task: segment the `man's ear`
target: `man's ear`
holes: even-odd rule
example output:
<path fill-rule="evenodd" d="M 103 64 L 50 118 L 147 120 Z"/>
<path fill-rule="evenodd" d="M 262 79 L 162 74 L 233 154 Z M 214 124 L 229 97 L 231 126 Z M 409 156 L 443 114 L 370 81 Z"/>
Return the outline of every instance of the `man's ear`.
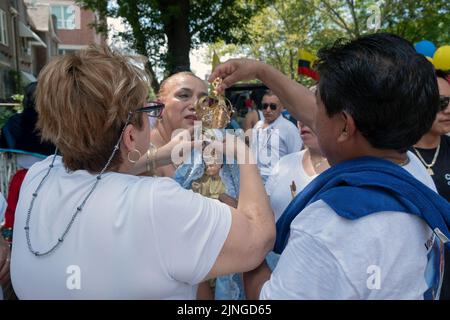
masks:
<path fill-rule="evenodd" d="M 353 118 L 350 114 L 345 111 L 343 111 L 342 113 L 341 111 L 342 125 L 342 129 L 340 134 L 338 138 L 338 142 L 341 142 L 346 141 L 354 135 L 356 131 L 356 126 Z"/>
<path fill-rule="evenodd" d="M 122 139 L 122 142 L 125 148 L 125 152 L 130 152 L 136 149 L 136 139 L 135 135 L 136 133 L 136 129 L 132 124 L 128 124 L 124 131 Z"/>

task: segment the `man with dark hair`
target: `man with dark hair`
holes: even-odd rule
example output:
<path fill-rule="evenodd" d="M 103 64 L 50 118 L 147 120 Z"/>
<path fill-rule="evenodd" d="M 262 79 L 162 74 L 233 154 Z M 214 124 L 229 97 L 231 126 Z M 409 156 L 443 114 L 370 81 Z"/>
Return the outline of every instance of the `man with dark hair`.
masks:
<path fill-rule="evenodd" d="M 251 145 L 257 159 L 257 165 L 264 182 L 265 183 L 272 172 L 272 168 L 276 165 L 280 158 L 288 154 L 300 151 L 302 147 L 302 141 L 298 130 L 296 126 L 282 116 L 281 113 L 284 108 L 279 99 L 272 91 L 268 90 L 263 95 L 261 104 L 264 119 L 258 121 L 253 128 Z"/>
<path fill-rule="evenodd" d="M 409 42 L 395 35 L 379 33 L 362 37 L 349 42 L 340 42 L 319 52 L 318 70 L 320 77 L 315 96 L 306 88 L 289 79 L 277 70 L 260 62 L 249 60 L 232 60 L 218 66 L 210 78 L 224 77 L 222 89 L 236 81 L 258 78 L 274 91 L 293 116 L 315 130 L 321 150 L 332 166 L 313 181 L 293 200 L 277 222 L 277 238 L 274 251 L 282 253 L 278 264 L 272 274 L 265 264 L 245 275 L 247 296 L 251 298 L 286 299 L 435 299 L 439 297 L 444 261 L 443 249 L 450 236 L 450 206 L 447 201 L 431 190 L 434 186 L 418 160 L 406 150 L 430 129 L 439 107 L 439 94 L 433 67 L 424 57 L 419 55 Z"/>

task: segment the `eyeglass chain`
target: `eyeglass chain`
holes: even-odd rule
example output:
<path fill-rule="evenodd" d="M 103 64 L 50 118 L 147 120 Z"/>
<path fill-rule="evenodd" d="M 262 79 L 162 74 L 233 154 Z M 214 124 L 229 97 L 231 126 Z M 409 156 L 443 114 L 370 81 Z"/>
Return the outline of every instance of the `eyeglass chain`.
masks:
<path fill-rule="evenodd" d="M 77 208 L 70 221 L 67 225 L 64 231 L 55 244 L 51 248 L 44 252 L 40 252 L 33 249 L 30 238 L 29 223 L 30 225 L 31 213 L 33 208 L 34 202 L 38 195 L 38 192 L 44 183 L 54 165 L 57 153 L 57 148 L 56 150 L 49 168 L 37 187 L 35 191 L 32 195 L 32 199 L 29 208 L 27 212 L 26 224 L 24 228 L 25 230 L 27 243 L 29 251 L 36 256 L 44 256 L 49 254 L 56 250 L 62 243 L 73 224 L 78 215 L 82 210 L 87 201 L 97 186 L 103 174 L 106 170 L 110 164 L 115 154 L 119 149 L 119 145 L 121 141 L 126 127 L 131 119 L 132 113 L 133 112 L 129 112 L 126 122 L 123 128 L 119 138 L 106 164 L 97 176 L 95 182 L 90 190 L 82 202 Z"/>

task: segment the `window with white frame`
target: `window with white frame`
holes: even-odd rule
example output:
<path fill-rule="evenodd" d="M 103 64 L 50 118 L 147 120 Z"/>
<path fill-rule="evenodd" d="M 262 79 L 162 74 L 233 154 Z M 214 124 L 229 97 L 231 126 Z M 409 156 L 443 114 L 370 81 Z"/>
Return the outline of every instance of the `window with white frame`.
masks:
<path fill-rule="evenodd" d="M 64 5 L 52 5 L 51 8 L 52 14 L 56 16 L 57 20 L 57 28 L 60 29 L 75 29 L 75 6 L 71 5 L 70 6 Z"/>
<path fill-rule="evenodd" d="M 0 44 L 2 44 L 6 46 L 8 46 L 7 24 L 6 14 L 5 11 L 4 11 L 0 9 Z"/>

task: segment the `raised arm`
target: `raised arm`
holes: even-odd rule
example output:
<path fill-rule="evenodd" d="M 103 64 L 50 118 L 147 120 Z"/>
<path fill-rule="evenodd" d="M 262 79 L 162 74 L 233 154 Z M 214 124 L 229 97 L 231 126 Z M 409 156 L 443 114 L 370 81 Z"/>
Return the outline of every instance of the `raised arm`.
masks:
<path fill-rule="evenodd" d="M 264 259 L 267 254 L 273 247 L 275 236 L 275 230 L 274 217 L 261 177 L 255 164 L 240 164 L 240 186 L 239 201 L 236 209 L 230 207 L 232 214 L 232 222 L 230 231 L 219 255 L 215 263 L 206 278 L 213 278 L 219 275 L 252 270 L 258 266 Z M 238 159 L 245 156 L 251 160 L 248 163 L 254 163 L 253 155 L 244 143 L 238 139 Z"/>
<path fill-rule="evenodd" d="M 291 79 L 276 69 L 269 65 L 255 60 L 245 59 L 231 59 L 217 66 L 209 77 L 209 81 L 213 81 L 215 78 L 219 77 L 223 79 L 222 85 L 219 88 L 220 91 L 224 91 L 228 87 L 239 81 L 259 79 L 277 95 L 291 114 L 295 118 L 312 127 L 313 116 L 315 111 L 315 96 L 309 89 Z"/>

